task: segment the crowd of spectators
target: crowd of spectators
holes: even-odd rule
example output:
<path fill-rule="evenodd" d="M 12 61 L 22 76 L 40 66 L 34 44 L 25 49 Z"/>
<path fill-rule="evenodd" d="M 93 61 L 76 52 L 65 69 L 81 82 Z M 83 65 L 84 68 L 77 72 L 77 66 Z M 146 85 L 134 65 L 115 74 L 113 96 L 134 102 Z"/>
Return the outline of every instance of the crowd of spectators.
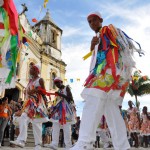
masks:
<path fill-rule="evenodd" d="M 121 113 L 122 116 L 125 122 L 127 129 L 127 133 L 129 141 L 131 147 L 144 147 L 146 148 L 150 146 L 150 112 L 149 114 L 148 109 L 145 105 L 143 108 L 141 113 L 137 108 L 133 106 L 133 102 L 132 104 L 130 100 L 129 102 L 129 109 L 125 110 L 120 109 Z M 19 134 L 19 117 L 21 116 L 23 103 L 22 99 L 20 97 L 17 101 L 11 100 L 9 101 L 7 97 L 5 97 L 0 99 L 0 147 L 5 146 L 4 143 L 4 138 L 8 140 L 15 140 L 15 139 Z M 107 145 L 107 147 L 112 147 L 111 138 L 111 136 L 107 125 L 107 121 L 106 119 L 106 123 L 102 130 L 101 131 L 99 126 L 96 134 L 94 146 L 97 148 L 101 148 L 101 141 L 103 144 L 103 146 Z M 52 122 L 48 121 L 50 122 L 43 123 L 42 128 L 43 128 L 42 133 L 42 139 L 43 145 L 46 144 L 50 144 L 52 140 L 52 134 L 53 126 Z M 72 125 L 72 144 L 74 144 L 77 142 L 79 135 L 80 122 L 81 122 L 79 115 L 76 119 L 76 123 Z M 63 129 L 60 129 L 59 143 L 59 147 L 65 147 Z M 29 128 L 32 128 L 31 124 L 29 122 Z M 49 108 L 47 112 L 50 112 Z M 13 147 L 15 146 L 13 145 L 9 145 Z M 134 117 L 137 116 L 137 118 Z"/>

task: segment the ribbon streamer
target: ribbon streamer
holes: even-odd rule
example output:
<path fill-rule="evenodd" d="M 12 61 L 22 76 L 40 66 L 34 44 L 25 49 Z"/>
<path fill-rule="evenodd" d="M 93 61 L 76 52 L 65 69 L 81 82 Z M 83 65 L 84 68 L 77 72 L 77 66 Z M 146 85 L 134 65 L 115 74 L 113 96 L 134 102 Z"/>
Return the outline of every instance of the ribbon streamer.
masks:
<path fill-rule="evenodd" d="M 49 0 L 44 0 L 44 8 L 46 8 L 46 6 Z"/>
<path fill-rule="evenodd" d="M 57 94 L 56 93 L 52 93 L 48 92 L 44 89 L 43 89 L 40 87 L 38 87 L 38 91 L 39 90 L 44 94 L 48 96 L 54 95 L 57 96 Z"/>
<path fill-rule="evenodd" d="M 83 57 L 83 60 L 85 60 L 91 56 L 92 56 L 93 51 L 92 53 L 92 51 L 88 53 Z"/>

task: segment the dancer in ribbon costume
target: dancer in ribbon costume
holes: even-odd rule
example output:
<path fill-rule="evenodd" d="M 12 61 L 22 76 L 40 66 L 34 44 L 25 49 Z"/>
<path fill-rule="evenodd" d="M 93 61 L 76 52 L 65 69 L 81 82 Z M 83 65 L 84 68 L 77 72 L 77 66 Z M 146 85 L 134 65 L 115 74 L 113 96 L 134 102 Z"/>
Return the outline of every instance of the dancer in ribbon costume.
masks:
<path fill-rule="evenodd" d="M 14 144 L 21 147 L 24 147 L 27 137 L 27 133 L 28 123 L 31 122 L 32 122 L 34 138 L 35 142 L 35 150 L 39 150 L 41 148 L 42 140 L 42 123 L 48 121 L 47 110 L 45 104 L 45 97 L 42 92 L 37 88 L 39 87 L 45 90 L 44 81 L 43 79 L 39 77 L 40 69 L 41 68 L 37 65 L 32 64 L 30 67 L 30 72 L 31 78 L 27 86 L 26 91 L 26 100 L 23 105 L 23 112 L 20 118 L 19 125 L 20 134 L 19 135 L 16 141 L 10 141 L 11 144 Z"/>
<path fill-rule="evenodd" d="M 85 149 L 90 150 L 94 149 L 93 144 L 95 140 L 96 135 L 96 129 L 98 125 L 99 121 L 103 114 L 105 115 L 107 122 L 109 128 L 111 133 L 113 145 L 115 150 L 126 150 L 130 148 L 130 146 L 128 142 L 126 129 L 125 124 L 121 116 L 118 105 L 121 104 L 127 88 L 131 77 L 132 68 L 136 65 L 132 58 L 133 52 L 135 50 L 140 52 L 140 50 L 136 50 L 135 46 L 133 44 L 131 39 L 121 30 L 116 28 L 112 25 L 102 27 L 103 20 L 99 12 L 94 12 L 89 14 L 87 18 L 90 28 L 97 34 L 92 38 L 91 45 L 91 50 L 90 55 L 92 52 L 92 58 L 90 68 L 90 72 L 85 82 L 85 88 L 81 94 L 82 98 L 86 101 L 83 111 L 78 141 L 74 147 L 69 150 L 83 150 Z"/>
<path fill-rule="evenodd" d="M 18 14 L 14 4 L 13 0 L 0 0 L 0 92 L 4 91 L 7 88 L 15 88 L 16 70 L 16 66 L 19 48 L 20 46 L 20 41 L 22 41 L 19 31 Z"/>
<path fill-rule="evenodd" d="M 103 142 L 103 148 L 106 149 L 104 148 L 108 149 L 106 148 L 111 148 L 112 146 L 109 134 L 109 130 L 106 122 L 105 116 L 103 115 L 100 121 L 99 125 L 97 129 L 98 134 L 99 133 L 101 141 Z"/>
<path fill-rule="evenodd" d="M 64 86 L 63 83 L 62 79 L 58 77 L 57 76 L 54 80 L 55 85 L 59 88 L 58 92 L 55 93 L 59 96 L 57 96 L 55 104 L 51 108 L 51 119 L 53 123 L 52 141 L 52 143 L 50 144 L 46 144 L 43 146 L 47 147 L 52 148 L 50 149 L 57 150 L 58 148 L 59 136 L 60 128 L 62 128 L 64 133 L 64 138 L 65 146 L 66 150 L 67 150 L 72 146 L 71 137 L 71 124 L 75 124 L 76 112 L 74 102 L 71 91 L 69 87 L 70 86 Z"/>

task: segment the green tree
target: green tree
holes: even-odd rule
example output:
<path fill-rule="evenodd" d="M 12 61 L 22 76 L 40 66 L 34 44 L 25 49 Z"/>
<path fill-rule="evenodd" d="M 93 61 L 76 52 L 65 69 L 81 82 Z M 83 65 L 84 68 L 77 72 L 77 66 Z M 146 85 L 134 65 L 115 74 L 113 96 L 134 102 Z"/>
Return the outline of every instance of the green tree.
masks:
<path fill-rule="evenodd" d="M 139 110 L 139 107 L 140 103 L 139 103 L 137 98 L 138 96 L 142 96 L 145 95 L 150 94 L 150 80 L 148 76 L 143 76 L 141 75 L 141 71 L 137 70 L 139 71 L 135 71 L 133 77 L 132 75 L 132 80 L 129 85 L 128 92 L 131 96 L 135 96 L 136 104 L 136 106 Z"/>

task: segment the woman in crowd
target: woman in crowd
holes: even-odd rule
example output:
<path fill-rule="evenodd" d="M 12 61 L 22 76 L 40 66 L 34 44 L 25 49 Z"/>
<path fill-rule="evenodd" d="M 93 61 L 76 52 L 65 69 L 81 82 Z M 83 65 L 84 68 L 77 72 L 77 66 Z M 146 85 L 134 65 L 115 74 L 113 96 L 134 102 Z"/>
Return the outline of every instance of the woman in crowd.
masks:
<path fill-rule="evenodd" d="M 144 106 L 142 111 L 141 118 L 141 126 L 140 133 L 143 137 L 143 141 L 145 144 L 145 148 L 149 147 L 148 146 L 148 137 L 150 134 L 150 115 L 147 110 L 147 108 L 148 107 Z"/>
<path fill-rule="evenodd" d="M 0 100 L 0 146 L 1 148 L 2 139 L 3 141 L 4 131 L 5 129 L 7 124 L 12 112 L 9 106 L 8 105 L 8 99 L 9 98 L 5 97 L 1 99 Z"/>
<path fill-rule="evenodd" d="M 133 103 L 132 101 L 128 101 L 128 103 L 129 107 L 127 111 L 129 120 L 128 123 L 129 132 L 131 136 L 131 137 L 135 143 L 134 146 L 135 147 L 137 148 L 139 145 L 139 143 L 137 133 L 139 132 L 140 128 L 140 121 L 139 112 L 137 108 L 135 107 L 133 107 Z"/>

